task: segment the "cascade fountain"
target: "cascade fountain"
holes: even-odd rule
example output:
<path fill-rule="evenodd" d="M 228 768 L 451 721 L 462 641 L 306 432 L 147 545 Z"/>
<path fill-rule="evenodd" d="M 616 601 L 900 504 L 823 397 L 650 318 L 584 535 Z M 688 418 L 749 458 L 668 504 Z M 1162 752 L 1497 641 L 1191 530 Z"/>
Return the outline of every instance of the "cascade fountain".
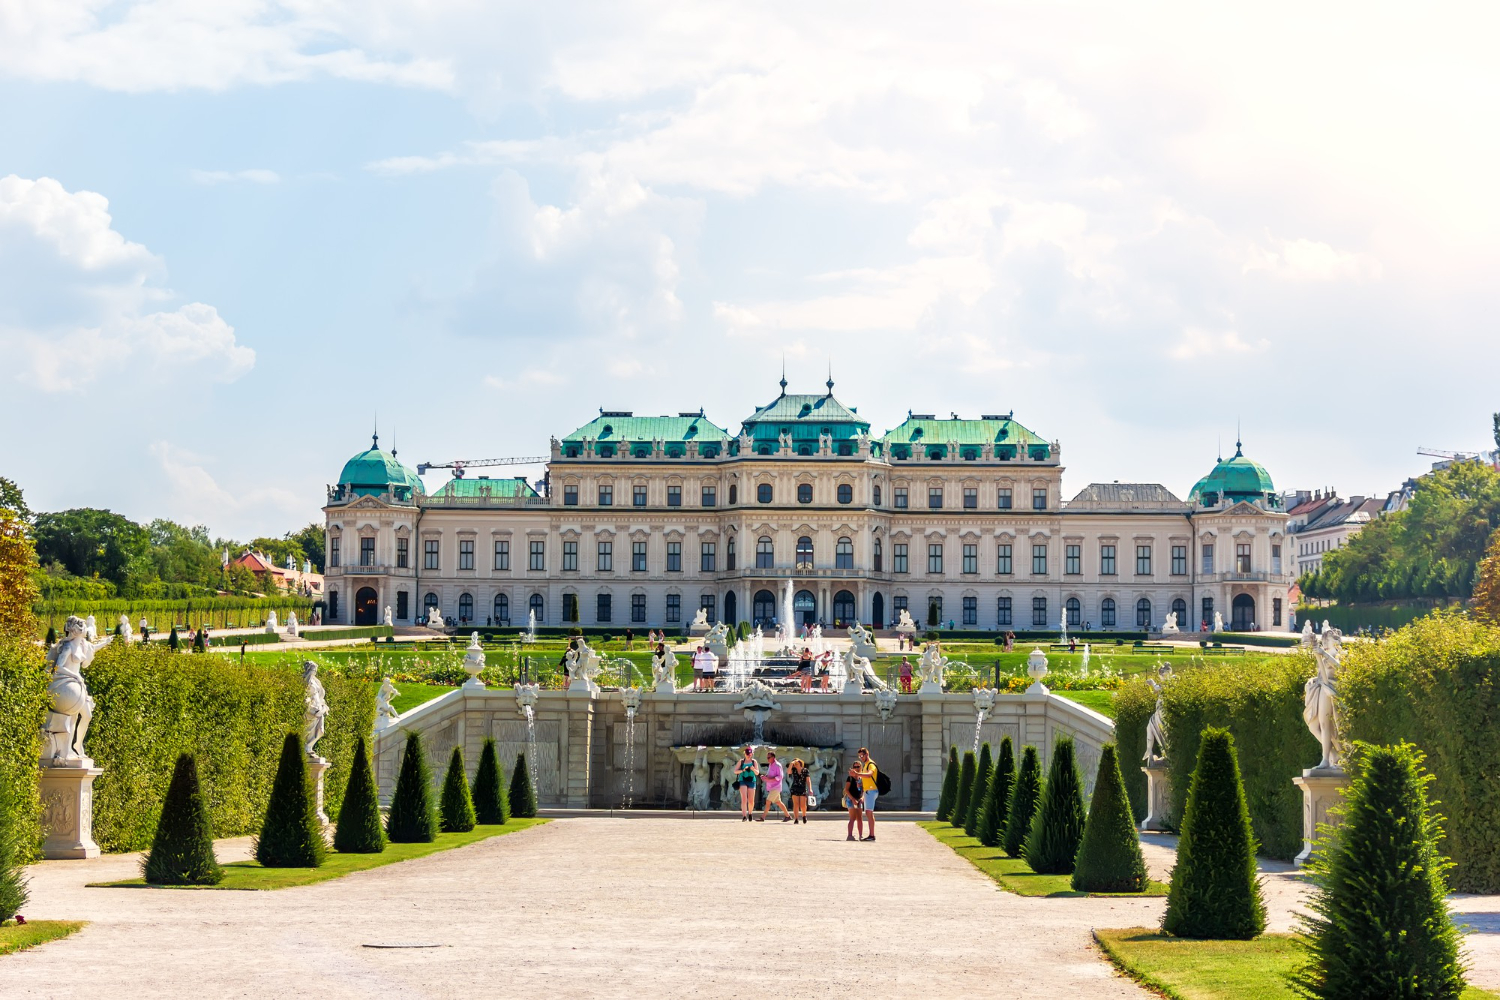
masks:
<path fill-rule="evenodd" d="M 540 796 L 539 776 L 537 756 L 537 741 L 535 719 L 535 706 L 541 685 L 516 683 L 514 687 L 519 710 L 526 720 L 528 747 L 528 766 L 534 792 Z"/>
<path fill-rule="evenodd" d="M 1090 645 L 1085 643 L 1083 649 L 1080 671 L 1080 676 L 1085 677 L 1088 675 L 1088 668 L 1090 657 Z"/>
<path fill-rule="evenodd" d="M 994 706 L 997 690 L 988 688 L 976 687 L 973 691 L 973 700 L 976 711 L 976 723 L 973 744 L 973 750 L 977 758 L 980 748 L 980 736 L 982 725 L 988 717 Z"/>
<path fill-rule="evenodd" d="M 626 777 L 626 786 L 622 799 L 622 808 L 627 809 L 631 808 L 633 801 L 633 788 L 635 765 L 635 747 L 634 738 L 636 714 L 641 702 L 641 690 L 633 686 L 628 686 L 621 689 L 622 700 L 626 713 L 626 724 L 624 762 Z"/>
<path fill-rule="evenodd" d="M 793 593 L 794 593 L 793 583 L 789 578 L 784 584 L 782 593 L 780 626 L 783 639 L 780 645 L 783 650 L 791 650 L 796 639 L 795 617 Z"/>
<path fill-rule="evenodd" d="M 535 610 L 531 608 L 528 612 L 528 620 L 526 630 L 522 635 L 522 642 L 528 644 L 536 642 L 536 630 L 537 624 Z"/>
<path fill-rule="evenodd" d="M 1060 617 L 1060 642 L 1065 645 L 1068 641 L 1067 628 L 1067 617 L 1066 608 L 1064 608 Z"/>

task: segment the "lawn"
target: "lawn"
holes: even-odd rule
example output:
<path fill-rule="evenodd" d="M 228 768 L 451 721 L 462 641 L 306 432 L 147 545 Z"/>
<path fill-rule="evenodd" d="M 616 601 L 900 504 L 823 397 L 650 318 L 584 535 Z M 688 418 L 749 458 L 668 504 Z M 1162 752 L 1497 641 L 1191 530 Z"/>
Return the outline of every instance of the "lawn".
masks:
<path fill-rule="evenodd" d="M 148 887 L 142 878 L 103 883 L 89 883 L 93 887 L 138 888 L 202 888 L 226 890 L 273 890 L 313 884 L 353 873 L 426 856 L 547 823 L 546 818 L 527 819 L 513 819 L 505 825 L 481 825 L 466 833 L 440 833 L 435 842 L 391 844 L 380 854 L 345 854 L 331 851 L 325 864 L 317 868 L 265 868 L 254 861 L 233 862 L 224 866 L 225 877 L 218 885 L 209 887 Z"/>
<path fill-rule="evenodd" d="M 1152 882 L 1145 892 L 1120 894 L 1083 892 L 1072 889 L 1070 875 L 1041 875 L 1033 872 L 1023 860 L 1007 857 L 1001 849 L 984 847 L 979 841 L 964 834 L 963 830 L 941 821 L 922 821 L 918 823 L 940 842 L 948 846 L 1005 889 L 1019 895 L 1052 897 L 1104 896 L 1144 897 L 1166 895 L 1167 887 L 1165 883 Z"/>
<path fill-rule="evenodd" d="M 1095 930 L 1094 937 L 1106 954 L 1121 970 L 1149 988 L 1176 1000 L 1293 1000 L 1298 996 L 1286 979 L 1302 961 L 1302 953 L 1291 934 L 1267 934 L 1251 941 L 1200 941 L 1169 937 L 1154 929 L 1130 928 L 1117 930 Z M 1496 994 L 1472 986 L 1463 992 L 1464 1000 L 1496 1000 Z"/>
<path fill-rule="evenodd" d="M 455 690 L 453 686 L 409 682 L 398 684 L 399 695 L 392 700 L 392 705 L 399 715 L 422 704 Z"/>
<path fill-rule="evenodd" d="M 23 950 L 70 935 L 85 926 L 86 921 L 37 920 L 21 925 L 10 922 L 0 925 L 0 956 Z"/>
<path fill-rule="evenodd" d="M 1074 701 L 1085 706 L 1110 718 L 1114 718 L 1114 691 L 1096 690 L 1098 691 L 1058 691 L 1054 692 L 1057 696 Z"/>

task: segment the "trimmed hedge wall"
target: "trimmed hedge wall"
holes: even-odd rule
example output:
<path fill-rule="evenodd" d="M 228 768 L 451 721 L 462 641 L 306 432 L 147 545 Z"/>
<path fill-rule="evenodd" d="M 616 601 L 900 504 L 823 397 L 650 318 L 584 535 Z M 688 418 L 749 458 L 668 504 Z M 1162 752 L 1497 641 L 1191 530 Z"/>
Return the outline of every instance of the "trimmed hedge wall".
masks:
<path fill-rule="evenodd" d="M 255 646 L 259 645 L 276 644 L 280 642 L 280 635 L 261 632 L 236 635 L 210 635 L 207 644 L 212 647 L 236 647 L 242 645 Z"/>
<path fill-rule="evenodd" d="M 1156 695 L 1143 677 L 1138 677 L 1121 686 L 1114 694 L 1115 732 L 1118 757 L 1132 813 L 1138 826 L 1148 815 L 1146 778 L 1141 769 L 1144 763 L 1146 726 L 1155 709 Z"/>
<path fill-rule="evenodd" d="M 362 626 L 343 628 L 331 628 L 315 627 L 310 630 L 303 629 L 303 637 L 310 642 L 327 641 L 358 638 L 389 637 L 395 634 L 392 626 L 379 625 L 377 626 Z"/>
<path fill-rule="evenodd" d="M 39 832 L 38 761 L 42 748 L 41 728 L 48 703 L 46 666 L 43 651 L 36 645 L 8 636 L 0 637 L 0 786 L 8 790 L 12 819 L 19 831 L 21 861 L 37 858 L 41 840 Z"/>
<path fill-rule="evenodd" d="M 1230 643 L 1239 645 L 1250 646 L 1280 648 L 1289 648 L 1300 644 L 1300 637 L 1292 636 L 1269 635 L 1260 633 L 1244 633 L 1223 632 L 1212 635 L 1212 641 L 1220 643 Z"/>

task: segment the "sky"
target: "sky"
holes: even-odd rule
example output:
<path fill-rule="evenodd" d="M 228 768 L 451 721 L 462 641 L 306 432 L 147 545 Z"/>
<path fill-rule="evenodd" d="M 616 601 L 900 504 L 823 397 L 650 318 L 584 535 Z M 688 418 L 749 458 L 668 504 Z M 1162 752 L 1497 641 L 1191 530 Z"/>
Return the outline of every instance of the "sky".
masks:
<path fill-rule="evenodd" d="M 536 455 L 605 408 L 654 415 L 700 409 L 729 430 L 775 395 L 784 362 L 791 392 L 834 391 L 882 432 L 913 411 L 944 415 L 1006 412 L 1061 447 L 1068 496 L 1093 481 L 1159 481 L 1181 496 L 1240 435 L 1279 486 L 1379 495 L 1429 467 L 1416 448 L 1490 448 L 1500 306 L 1500 66 L 1491 49 L 1500 9 L 1488 4 L 1173 4 L 481 2 L 474 0 L 0 0 L 0 474 L 20 481 L 34 510 L 102 505 L 142 521 L 163 516 L 236 538 L 282 533 L 319 519 L 326 486 L 373 432 L 407 462 Z"/>

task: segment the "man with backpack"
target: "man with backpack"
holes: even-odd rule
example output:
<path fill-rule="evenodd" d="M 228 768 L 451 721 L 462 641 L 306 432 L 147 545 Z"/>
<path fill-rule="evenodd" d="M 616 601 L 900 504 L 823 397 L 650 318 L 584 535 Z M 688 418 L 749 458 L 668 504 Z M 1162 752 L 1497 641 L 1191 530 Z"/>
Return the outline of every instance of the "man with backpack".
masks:
<path fill-rule="evenodd" d="M 890 785 L 889 778 L 879 770 L 871 759 L 867 748 L 861 747 L 858 752 L 858 761 L 851 771 L 851 775 L 856 775 L 861 780 L 863 795 L 863 816 L 868 827 L 868 835 L 861 837 L 860 840 L 873 842 L 875 838 L 875 804 L 879 795 L 889 791 Z"/>

